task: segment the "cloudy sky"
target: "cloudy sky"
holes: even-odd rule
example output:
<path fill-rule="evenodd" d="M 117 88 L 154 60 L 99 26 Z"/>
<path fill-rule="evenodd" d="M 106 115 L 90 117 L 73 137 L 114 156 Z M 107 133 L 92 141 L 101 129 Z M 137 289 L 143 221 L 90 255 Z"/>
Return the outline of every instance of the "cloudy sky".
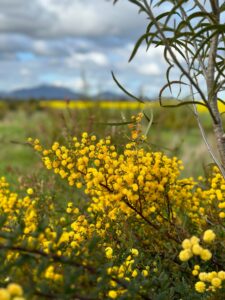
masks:
<path fill-rule="evenodd" d="M 147 21 L 145 15 L 138 15 L 137 7 L 125 0 L 121 0 L 116 6 L 111 5 L 113 1 L 99 0 L 0 0 L 0 90 L 7 91 L 23 87 L 30 87 L 45 83 L 68 87 L 79 92 L 84 88 L 84 78 L 88 85 L 89 94 L 106 90 L 119 91 L 112 79 L 110 71 L 113 70 L 118 78 L 131 92 L 138 93 L 143 92 L 150 97 L 156 95 L 163 82 L 166 67 L 163 61 L 162 49 L 151 49 L 147 54 L 144 44 L 133 62 L 128 63 L 129 56 L 135 42 L 144 31 Z"/>

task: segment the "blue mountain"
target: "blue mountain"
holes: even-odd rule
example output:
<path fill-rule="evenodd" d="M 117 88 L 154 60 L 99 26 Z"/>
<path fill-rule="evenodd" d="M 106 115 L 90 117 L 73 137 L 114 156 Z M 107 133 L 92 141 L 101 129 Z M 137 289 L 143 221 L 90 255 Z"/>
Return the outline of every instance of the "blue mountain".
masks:
<path fill-rule="evenodd" d="M 51 85 L 40 85 L 40 86 L 29 88 L 23 88 L 15 90 L 6 94 L 1 95 L 5 98 L 6 97 L 10 99 L 19 99 L 23 100 L 32 99 L 79 99 L 83 97 L 83 95 L 79 93 L 77 93 L 73 91 L 68 88 L 63 87 L 59 87 Z"/>

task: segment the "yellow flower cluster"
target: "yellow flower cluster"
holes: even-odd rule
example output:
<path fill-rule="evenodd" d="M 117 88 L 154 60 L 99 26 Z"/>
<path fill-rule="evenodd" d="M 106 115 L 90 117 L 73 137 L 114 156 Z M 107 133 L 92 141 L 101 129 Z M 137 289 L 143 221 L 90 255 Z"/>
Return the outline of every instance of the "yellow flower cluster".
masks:
<path fill-rule="evenodd" d="M 210 291 L 215 292 L 216 290 L 221 288 L 224 280 L 225 282 L 225 271 L 221 271 L 217 272 L 216 271 L 208 272 L 200 272 L 200 265 L 195 265 L 191 275 L 198 276 L 199 280 L 195 285 L 195 290 L 200 293 L 205 293 L 203 292 Z M 199 243 L 200 239 L 194 236 L 189 239 L 185 239 L 182 243 L 182 248 L 185 249 L 180 252 L 179 257 L 181 261 L 186 261 L 190 259 L 194 255 L 199 255 L 202 260 L 206 261 L 211 259 L 212 253 L 208 249 L 204 249 Z M 215 240 L 216 236 L 213 230 L 209 229 L 203 233 L 203 238 L 202 238 L 205 243 L 211 243 Z M 209 284 L 207 288 L 207 283 Z"/>
<path fill-rule="evenodd" d="M 51 169 L 62 178 L 67 180 L 70 186 L 76 186 L 78 189 L 84 187 L 84 192 L 91 197 L 91 202 L 87 210 L 92 217 L 103 214 L 110 220 L 116 220 L 122 211 L 126 217 L 139 213 L 151 218 L 155 223 L 160 224 L 176 218 L 176 213 L 179 209 L 190 212 L 195 211 L 193 218 L 197 216 L 201 221 L 201 209 L 198 213 L 198 207 L 193 205 L 193 198 L 191 192 L 195 183 L 191 180 L 177 180 L 182 168 L 181 162 L 175 157 L 169 158 L 160 152 L 149 152 L 140 147 L 138 141 L 132 141 L 125 145 L 123 153 L 111 143 L 111 138 L 97 140 L 96 136 L 89 136 L 85 131 L 80 140 L 74 136 L 73 142 L 68 148 L 55 142 L 50 149 L 42 151 L 43 161 L 47 169 Z M 101 236 L 101 229 L 105 231 L 105 224 L 100 217 L 97 227 Z M 35 140 L 34 147 L 37 146 L 37 140 Z"/>
<path fill-rule="evenodd" d="M 207 243 L 212 243 L 215 239 L 216 236 L 214 232 L 212 231 L 214 230 L 208 229 L 210 230 L 206 230 L 203 235 L 203 241 Z"/>
<path fill-rule="evenodd" d="M 83 242 L 88 240 L 92 235 L 94 228 L 87 220 L 85 216 L 80 214 L 80 215 L 75 214 L 72 221 L 68 227 L 66 224 L 66 220 L 64 217 L 60 218 L 59 223 L 62 229 L 62 233 L 58 237 L 56 232 L 52 226 L 47 227 L 44 232 L 39 235 L 38 239 L 38 243 L 40 247 L 44 252 L 48 253 L 52 251 L 60 256 L 63 255 L 69 257 L 76 252 L 77 256 L 79 254 L 79 250 Z M 69 208 L 71 208 L 71 204 L 69 204 Z M 78 210 L 74 209 L 75 213 Z"/>
<path fill-rule="evenodd" d="M 106 257 L 109 259 L 112 259 L 113 255 L 113 249 L 111 247 L 107 247 L 105 250 Z"/>
<path fill-rule="evenodd" d="M 55 268 L 54 266 L 50 265 L 45 271 L 45 278 L 48 279 L 55 281 L 62 281 L 63 277 L 62 274 L 58 273 Z"/>
<path fill-rule="evenodd" d="M 108 230 L 114 221 L 124 222 L 130 218 L 139 220 L 144 218 L 150 221 L 153 228 L 168 227 L 172 236 L 177 234 L 177 229 L 188 216 L 191 223 L 197 225 L 200 232 L 206 225 L 208 219 L 212 219 L 216 215 L 222 216 L 221 212 L 223 193 L 225 182 L 219 173 L 217 168 L 214 168 L 214 172 L 208 183 L 209 188 L 203 187 L 191 178 L 179 179 L 180 172 L 183 168 L 182 163 L 176 157 L 170 158 L 160 152 L 152 152 L 147 149 L 143 148 L 143 139 L 140 123 L 143 115 L 139 113 L 138 117 L 133 117 L 130 125 L 131 131 L 131 138 L 129 143 L 121 147 L 112 144 L 111 138 L 99 139 L 94 135 L 90 135 L 85 131 L 80 138 L 74 137 L 67 147 L 56 142 L 48 149 L 43 149 L 38 140 L 29 140 L 35 149 L 40 152 L 44 163 L 47 169 L 51 169 L 70 185 L 83 190 L 90 200 L 87 204 L 88 224 L 84 226 L 88 232 L 87 235 L 83 233 L 77 233 L 72 243 L 72 250 L 83 240 L 83 234 L 89 237 L 95 232 L 102 237 L 108 236 Z M 197 243 L 189 248 L 185 248 L 180 255 L 181 260 L 188 260 L 193 255 L 199 255 L 204 260 L 210 260 L 211 252 Z M 146 236 L 145 242 L 147 246 L 148 235 L 153 235 L 146 222 L 140 229 L 142 236 Z M 65 211 L 70 215 L 79 214 L 79 210 L 70 203 Z M 59 241 L 72 241 L 71 233 L 66 229 Z M 203 240 L 207 242 L 213 241 L 213 233 L 207 231 Z M 116 232 L 118 237 L 122 235 L 119 228 Z M 169 227 L 172 222 L 174 227 Z M 68 255 L 72 252 L 68 249 Z M 157 244 L 160 246 L 161 240 Z"/>
<path fill-rule="evenodd" d="M 219 210 L 218 214 L 221 219 L 225 219 L 225 180 L 220 172 L 219 173 L 218 167 L 214 167 L 213 171 L 212 178 L 209 179 L 210 187 L 207 194 L 212 200 L 217 201 L 218 208 Z"/>
<path fill-rule="evenodd" d="M 225 271 L 221 271 L 217 272 L 215 271 L 211 271 L 213 272 L 200 272 L 198 276 L 200 281 L 199 281 L 195 284 L 195 288 L 197 292 L 202 293 L 206 291 L 210 291 L 214 292 L 222 287 L 223 282 L 225 282 Z M 209 284 L 207 288 L 207 283 Z"/>
<path fill-rule="evenodd" d="M 30 194 L 31 189 L 28 189 L 26 197 L 20 198 L 17 194 L 10 191 L 9 189 L 9 185 L 4 177 L 1 177 L 0 180 L 0 209 L 2 213 L 7 215 L 7 219 L 2 229 L 5 231 L 10 232 L 13 230 L 13 227 L 18 220 L 19 217 L 23 216 L 24 228 L 24 234 L 29 234 L 35 232 L 37 223 L 37 216 L 35 207 L 37 199 L 31 197 L 32 192 Z"/>
<path fill-rule="evenodd" d="M 3 300 L 25 300 L 23 289 L 19 284 L 13 283 L 9 283 L 6 288 L 0 288 L 0 299 Z"/>
<path fill-rule="evenodd" d="M 205 261 L 210 260 L 212 256 L 212 254 L 209 250 L 202 247 L 199 242 L 200 242 L 200 239 L 198 237 L 194 236 L 193 236 L 189 239 L 185 239 L 182 243 L 182 248 L 185 250 L 183 250 L 179 253 L 179 257 L 181 261 L 187 261 L 192 257 L 195 255 L 196 256 L 200 256 L 201 259 Z M 205 231 L 203 236 L 203 240 L 208 242 L 214 240 L 215 236 L 214 232 L 212 230 L 208 230 L 206 231 Z"/>
<path fill-rule="evenodd" d="M 142 114 L 144 113 L 140 113 L 136 116 L 132 116 L 131 119 L 132 123 L 128 125 L 131 130 L 131 136 L 132 140 L 137 140 L 139 139 L 143 141 L 147 138 L 143 135 L 142 134 L 142 129 L 141 122 L 144 115 Z"/>
<path fill-rule="evenodd" d="M 89 223 L 84 215 L 80 214 L 78 209 L 72 207 L 72 202 L 68 202 L 67 213 L 73 212 L 72 221 L 69 225 L 66 224 L 64 216 L 59 221 L 62 231 L 61 235 L 58 236 L 55 229 L 58 221 L 50 220 L 49 226 L 48 226 L 41 232 L 37 236 L 36 232 L 38 228 L 39 224 L 40 207 L 38 207 L 39 203 L 39 199 L 35 196 L 32 188 L 27 189 L 27 196 L 20 198 L 17 193 L 13 193 L 9 190 L 9 186 L 4 177 L 0 178 L 0 208 L 1 214 L 7 215 L 7 217 L 1 230 L 3 232 L 13 232 L 16 225 L 21 219 L 23 223 L 23 235 L 19 236 L 17 240 L 17 245 L 21 242 L 26 243 L 29 248 L 34 248 L 36 244 L 40 250 L 46 253 L 53 251 L 59 255 L 70 256 L 75 249 L 79 249 L 83 241 L 85 241 L 89 239 L 94 229 L 93 225 L 89 224 Z M 13 252 L 8 250 L 7 260 L 10 260 L 18 258 L 19 252 Z M 50 206 L 50 211 L 54 211 L 54 206 L 52 202 Z M 5 240 L 2 236 L 0 242 L 4 244 Z"/>
<path fill-rule="evenodd" d="M 130 282 L 130 281 L 138 276 L 147 277 L 149 274 L 149 266 L 145 266 L 147 267 L 141 269 L 135 266 L 136 265 L 135 260 L 139 255 L 139 251 L 137 249 L 134 248 L 130 249 L 130 253 L 126 258 L 121 265 L 117 266 L 117 265 L 112 266 L 107 269 L 107 274 L 111 276 L 115 280 L 111 279 L 109 284 L 113 289 L 108 292 L 109 299 L 110 298 L 115 299 L 119 296 L 122 295 L 127 292 L 127 290 L 123 288 L 122 288 L 118 285 L 117 280 L 123 280 L 126 282 Z M 104 250 L 106 250 L 106 254 L 107 258 L 111 259 L 113 251 L 112 248 L 108 247 Z"/>

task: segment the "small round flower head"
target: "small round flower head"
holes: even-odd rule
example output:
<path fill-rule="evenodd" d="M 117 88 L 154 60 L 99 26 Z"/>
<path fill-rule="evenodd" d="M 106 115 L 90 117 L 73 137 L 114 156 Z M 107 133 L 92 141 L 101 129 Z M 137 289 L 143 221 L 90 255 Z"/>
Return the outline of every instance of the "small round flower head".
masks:
<path fill-rule="evenodd" d="M 200 239 L 198 237 L 194 236 L 193 235 L 190 239 L 191 244 L 194 245 L 199 243 Z"/>
<path fill-rule="evenodd" d="M 34 192 L 32 188 L 28 188 L 27 190 L 27 194 L 30 195 L 32 195 Z"/>
<path fill-rule="evenodd" d="M 138 271 L 136 270 L 134 270 L 131 275 L 131 276 L 135 278 L 138 274 Z"/>
<path fill-rule="evenodd" d="M 10 283 L 7 287 L 7 289 L 11 296 L 21 296 L 23 295 L 23 291 L 22 287 L 18 284 L 14 283 Z"/>
<path fill-rule="evenodd" d="M 0 299 L 3 300 L 10 300 L 11 296 L 9 292 L 5 289 L 4 288 L 0 288 Z"/>
<path fill-rule="evenodd" d="M 203 249 L 199 244 L 194 244 L 192 248 L 192 251 L 194 255 L 200 255 L 202 253 Z"/>
<path fill-rule="evenodd" d="M 216 277 L 212 279 L 211 282 L 212 286 L 216 288 L 219 288 L 220 287 L 222 282 L 220 278 Z"/>
<path fill-rule="evenodd" d="M 131 252 L 134 256 L 138 256 L 139 255 L 139 251 L 137 249 L 133 248 L 132 247 Z"/>
<path fill-rule="evenodd" d="M 203 272 L 199 273 L 199 279 L 202 281 L 207 281 L 208 279 L 208 274 L 206 272 Z"/>
<path fill-rule="evenodd" d="M 110 290 L 108 293 L 108 297 L 112 299 L 116 299 L 118 295 L 116 291 L 114 290 Z"/>
<path fill-rule="evenodd" d="M 207 249 L 203 249 L 201 253 L 200 254 L 201 259 L 205 261 L 210 260 L 212 256 L 212 253 Z"/>
<path fill-rule="evenodd" d="M 204 293 L 206 288 L 206 286 L 204 282 L 200 281 L 198 281 L 195 285 L 195 290 L 200 293 Z"/>
<path fill-rule="evenodd" d="M 107 247 L 105 250 L 105 254 L 108 259 L 111 259 L 113 255 L 113 249 L 111 247 Z"/>
<path fill-rule="evenodd" d="M 212 231 L 214 230 L 209 230 L 211 229 L 207 230 L 204 232 L 203 238 L 204 242 L 209 243 L 213 242 L 214 241 L 216 236 L 214 232 Z"/>
<path fill-rule="evenodd" d="M 222 279 L 220 280 L 225 280 L 225 271 L 219 271 L 218 274 L 218 278 Z"/>
<path fill-rule="evenodd" d="M 186 250 L 182 250 L 179 254 L 179 259 L 182 261 L 187 261 L 192 257 L 192 253 L 190 249 L 184 249 Z"/>
<path fill-rule="evenodd" d="M 192 245 L 191 241 L 189 239 L 185 239 L 182 243 L 183 250 L 184 249 L 190 249 Z"/>
<path fill-rule="evenodd" d="M 143 277 L 147 277 L 149 273 L 147 270 L 143 270 L 141 274 L 142 274 Z"/>
<path fill-rule="evenodd" d="M 225 218 L 225 212 L 220 212 L 219 215 L 220 218 Z"/>
<path fill-rule="evenodd" d="M 197 271 L 199 270 L 193 270 L 192 273 L 193 276 L 197 276 L 199 272 Z"/>

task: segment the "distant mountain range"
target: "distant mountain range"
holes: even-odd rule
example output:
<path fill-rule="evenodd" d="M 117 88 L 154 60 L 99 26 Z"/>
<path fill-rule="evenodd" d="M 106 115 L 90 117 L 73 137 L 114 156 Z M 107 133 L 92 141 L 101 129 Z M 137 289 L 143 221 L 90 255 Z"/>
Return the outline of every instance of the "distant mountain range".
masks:
<path fill-rule="evenodd" d="M 65 87 L 61 87 L 50 85 L 40 85 L 40 86 L 29 88 L 23 88 L 15 90 L 11 92 L 0 92 L 0 99 L 16 100 L 43 99 L 49 100 L 52 99 L 70 99 L 74 100 L 79 99 L 83 99 L 87 98 L 86 96 L 80 93 L 75 92 L 70 89 Z M 98 100 L 108 99 L 112 100 L 123 99 L 127 99 L 126 95 L 120 95 L 109 91 L 105 91 L 93 97 L 91 97 L 91 99 Z"/>

